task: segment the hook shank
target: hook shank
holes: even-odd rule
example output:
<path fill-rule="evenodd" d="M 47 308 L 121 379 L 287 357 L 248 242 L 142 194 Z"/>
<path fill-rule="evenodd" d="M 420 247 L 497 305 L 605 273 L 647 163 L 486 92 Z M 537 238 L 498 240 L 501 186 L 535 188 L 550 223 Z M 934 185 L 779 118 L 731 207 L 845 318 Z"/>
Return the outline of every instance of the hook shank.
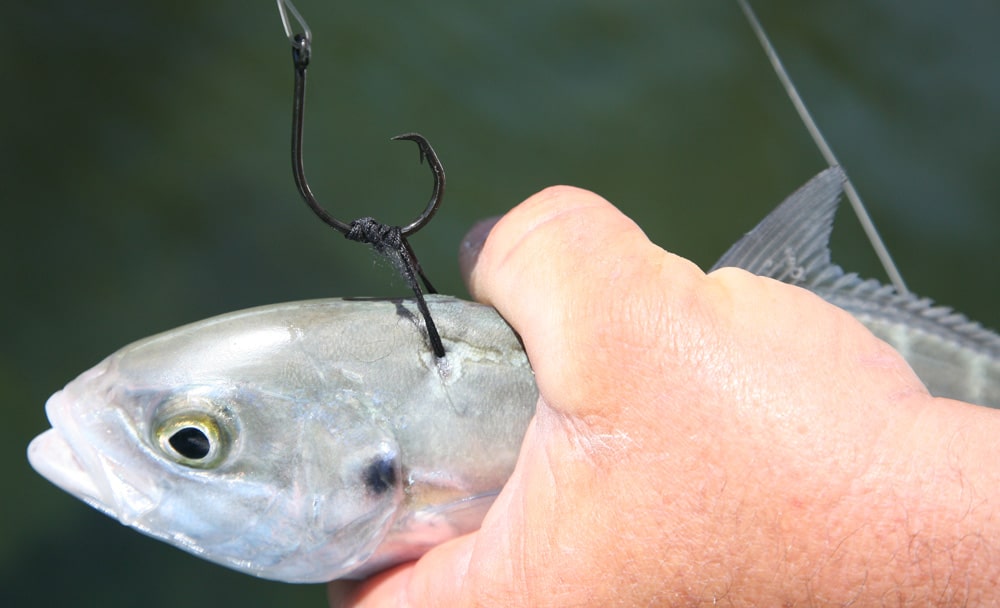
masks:
<path fill-rule="evenodd" d="M 337 219 L 319 203 L 313 194 L 305 175 L 303 159 L 303 140 L 306 84 L 306 74 L 311 54 L 311 31 L 290 0 L 276 0 L 285 33 L 291 43 L 294 69 L 291 151 L 293 176 L 299 193 L 317 217 L 350 240 L 368 243 L 379 253 L 388 257 L 413 292 L 419 309 L 424 319 L 429 342 L 437 358 L 445 357 L 444 347 L 416 277 L 419 276 L 429 293 L 437 293 L 423 271 L 407 239 L 427 224 L 439 208 L 445 188 L 445 174 L 442 164 L 427 139 L 416 133 L 408 133 L 396 136 L 392 140 L 411 140 L 418 145 L 421 163 L 425 158 L 433 174 L 434 183 L 431 196 L 423 212 L 405 227 L 389 226 L 369 217 L 364 217 L 348 222 Z M 293 33 L 289 17 L 290 12 L 302 29 L 302 33 Z"/>

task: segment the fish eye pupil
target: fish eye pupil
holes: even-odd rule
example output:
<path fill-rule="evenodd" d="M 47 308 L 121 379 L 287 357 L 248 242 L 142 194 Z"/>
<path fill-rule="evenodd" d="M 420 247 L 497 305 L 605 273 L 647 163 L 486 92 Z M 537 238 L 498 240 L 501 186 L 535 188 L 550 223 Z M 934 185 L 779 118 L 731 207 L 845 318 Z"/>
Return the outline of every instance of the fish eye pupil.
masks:
<path fill-rule="evenodd" d="M 193 460 L 199 460 L 204 458 L 210 453 L 211 443 L 207 436 L 202 430 L 195 427 L 190 426 L 182 428 L 177 431 L 169 438 L 169 442 L 172 448 L 183 457 Z"/>

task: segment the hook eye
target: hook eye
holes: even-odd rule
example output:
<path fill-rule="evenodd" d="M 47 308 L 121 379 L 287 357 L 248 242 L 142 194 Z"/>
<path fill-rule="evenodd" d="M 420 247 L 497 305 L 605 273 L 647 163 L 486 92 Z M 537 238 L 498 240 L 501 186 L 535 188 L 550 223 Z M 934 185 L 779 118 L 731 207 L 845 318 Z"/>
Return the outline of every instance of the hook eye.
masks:
<path fill-rule="evenodd" d="M 277 0 L 277 5 L 285 34 L 291 44 L 295 49 L 302 50 L 308 46 L 311 42 L 311 31 L 306 22 L 294 5 L 290 0 Z M 289 12 L 302 29 L 301 35 L 294 33 L 289 19 Z"/>

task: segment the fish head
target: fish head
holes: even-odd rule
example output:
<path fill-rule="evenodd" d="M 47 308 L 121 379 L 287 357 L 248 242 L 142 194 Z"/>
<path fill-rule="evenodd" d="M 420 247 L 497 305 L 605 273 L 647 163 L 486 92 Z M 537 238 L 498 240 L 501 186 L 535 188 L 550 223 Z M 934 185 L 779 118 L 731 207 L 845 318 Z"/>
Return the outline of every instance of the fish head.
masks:
<path fill-rule="evenodd" d="M 298 343 L 297 332 L 287 326 L 235 321 L 196 324 L 127 346 L 78 377 L 46 402 L 46 413 L 52 427 L 34 439 L 27 450 L 31 465 L 51 482 L 122 523 L 209 560 L 256 576 L 292 582 L 329 581 L 347 574 L 371 555 L 398 515 L 404 494 L 399 448 L 391 432 L 371 412 L 371 406 L 349 387 L 332 391 L 309 389 L 325 383 Z"/>

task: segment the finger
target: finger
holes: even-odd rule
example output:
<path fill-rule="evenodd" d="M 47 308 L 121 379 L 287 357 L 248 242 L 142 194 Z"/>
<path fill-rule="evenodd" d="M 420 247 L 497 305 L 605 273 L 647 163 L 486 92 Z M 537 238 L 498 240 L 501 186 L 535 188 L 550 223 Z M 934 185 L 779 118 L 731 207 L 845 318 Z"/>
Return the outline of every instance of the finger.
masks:
<path fill-rule="evenodd" d="M 580 398 L 612 387 L 577 382 L 580 377 L 594 377 L 595 353 L 641 352 L 668 347 L 671 333 L 657 325 L 679 317 L 668 310 L 677 303 L 687 307 L 688 292 L 704 275 L 696 266 L 653 245 L 635 223 L 598 195 L 562 185 L 544 190 L 526 200 L 493 225 L 477 225 L 462 246 L 463 269 L 470 292 L 478 300 L 493 305 L 522 337 L 543 393 L 554 397 L 552 405 L 561 409 L 571 403 L 592 405 L 600 411 L 607 404 Z M 611 368 L 601 378 L 624 378 L 637 385 L 649 385 L 643 381 L 660 370 L 617 374 Z M 612 333 L 607 329 L 612 319 L 636 319 L 636 324 L 622 324 Z M 617 358 L 597 363 L 627 368 L 631 362 Z M 660 278 L 669 275 L 670 293 L 662 293 Z"/>
<path fill-rule="evenodd" d="M 364 608 L 431 605 L 457 605 L 473 545 L 474 535 L 467 535 L 438 546 L 419 560 L 398 566 L 362 582 L 354 581 L 333 581 L 328 587 L 328 596 L 331 608 Z"/>

